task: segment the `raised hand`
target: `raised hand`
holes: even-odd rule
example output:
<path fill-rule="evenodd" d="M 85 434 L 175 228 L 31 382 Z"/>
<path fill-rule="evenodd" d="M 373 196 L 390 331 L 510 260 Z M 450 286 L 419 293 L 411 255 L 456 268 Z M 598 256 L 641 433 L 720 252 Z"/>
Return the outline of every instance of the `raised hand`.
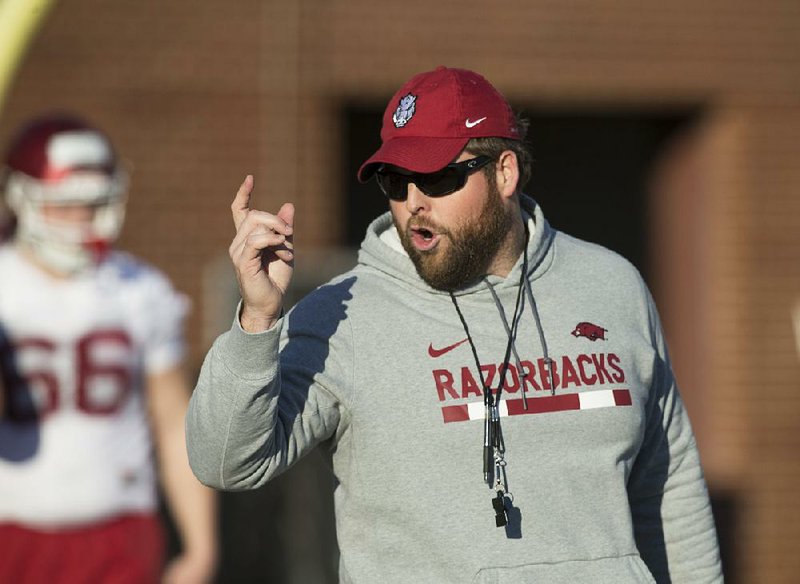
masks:
<path fill-rule="evenodd" d="M 239 188 L 231 206 L 233 219 L 237 232 L 229 248 L 229 254 L 233 262 L 243 303 L 240 319 L 241 327 L 248 332 L 261 332 L 271 327 L 280 316 L 284 295 L 291 280 L 294 265 L 293 238 L 294 206 L 290 203 L 284 203 L 276 215 L 250 208 L 250 200 L 254 185 L 253 175 L 248 175 Z"/>

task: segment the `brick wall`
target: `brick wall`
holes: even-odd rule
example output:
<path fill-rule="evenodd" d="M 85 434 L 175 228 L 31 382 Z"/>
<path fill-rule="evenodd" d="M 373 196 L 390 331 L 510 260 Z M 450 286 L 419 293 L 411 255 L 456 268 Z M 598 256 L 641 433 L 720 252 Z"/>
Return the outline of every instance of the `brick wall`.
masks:
<path fill-rule="evenodd" d="M 735 577 L 741 582 L 794 582 L 800 557 L 792 553 L 800 540 L 800 509 L 793 492 L 800 474 L 797 452 L 800 419 L 799 364 L 790 321 L 790 308 L 800 295 L 800 73 L 800 5 L 789 0 L 688 2 L 509 0 L 500 4 L 470 1 L 380 3 L 369 0 L 334 1 L 216 0 L 132 1 L 72 0 L 56 4 L 22 65 L 0 122 L 0 138 L 25 117 L 51 107 L 82 110 L 108 129 L 134 167 L 132 196 L 122 244 L 165 270 L 194 301 L 195 314 L 189 326 L 193 367 L 198 365 L 207 347 L 201 316 L 205 308 L 204 279 L 219 277 L 208 267 L 225 252 L 233 230 L 226 209 L 239 182 L 248 171 L 257 174 L 255 205 L 268 209 L 289 198 L 298 204 L 298 253 L 335 245 L 344 237 L 341 179 L 342 105 L 355 102 L 381 103 L 410 75 L 441 63 L 479 69 L 511 99 L 563 107 L 609 105 L 634 108 L 691 105 L 702 110 L 701 120 L 668 162 L 665 152 L 663 175 L 653 188 L 657 213 L 651 223 L 656 262 L 655 288 L 688 407 L 692 413 L 711 488 L 731 493 L 739 503 Z"/>

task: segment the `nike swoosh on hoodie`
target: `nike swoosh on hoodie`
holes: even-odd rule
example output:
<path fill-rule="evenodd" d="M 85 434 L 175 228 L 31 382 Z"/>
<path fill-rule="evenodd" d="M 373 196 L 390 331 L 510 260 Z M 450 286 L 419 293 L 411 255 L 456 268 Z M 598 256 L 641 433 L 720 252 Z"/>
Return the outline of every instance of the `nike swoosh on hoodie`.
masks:
<path fill-rule="evenodd" d="M 462 340 L 451 345 L 445 347 L 441 349 L 435 349 L 431 343 L 428 349 L 429 356 L 433 358 L 437 358 L 443 355 L 459 346 L 464 343 L 469 339 L 466 338 Z"/>

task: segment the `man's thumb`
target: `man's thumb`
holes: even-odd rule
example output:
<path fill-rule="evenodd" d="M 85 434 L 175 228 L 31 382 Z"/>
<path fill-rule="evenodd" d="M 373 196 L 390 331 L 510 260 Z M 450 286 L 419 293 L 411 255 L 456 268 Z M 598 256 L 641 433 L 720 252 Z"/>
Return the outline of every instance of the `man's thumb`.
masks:
<path fill-rule="evenodd" d="M 277 214 L 277 216 L 290 226 L 294 227 L 294 222 L 295 208 L 292 203 L 284 203 L 281 207 Z"/>

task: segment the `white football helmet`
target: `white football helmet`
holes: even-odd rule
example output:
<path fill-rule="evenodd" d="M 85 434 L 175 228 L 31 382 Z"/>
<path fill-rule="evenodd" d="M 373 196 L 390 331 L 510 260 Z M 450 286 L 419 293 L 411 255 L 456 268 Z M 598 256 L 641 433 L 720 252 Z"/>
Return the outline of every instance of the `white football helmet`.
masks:
<path fill-rule="evenodd" d="M 127 174 L 119 162 L 110 140 L 104 133 L 76 117 L 54 115 L 37 119 L 26 125 L 12 142 L 5 159 L 4 184 L 7 203 L 17 216 L 16 240 L 27 247 L 46 265 L 61 273 L 72 274 L 96 264 L 102 260 L 119 234 L 123 223 L 128 182 Z M 86 224 L 59 222 L 43 217 L 42 208 L 44 204 L 56 206 L 88 205 L 94 208 L 93 220 Z"/>

